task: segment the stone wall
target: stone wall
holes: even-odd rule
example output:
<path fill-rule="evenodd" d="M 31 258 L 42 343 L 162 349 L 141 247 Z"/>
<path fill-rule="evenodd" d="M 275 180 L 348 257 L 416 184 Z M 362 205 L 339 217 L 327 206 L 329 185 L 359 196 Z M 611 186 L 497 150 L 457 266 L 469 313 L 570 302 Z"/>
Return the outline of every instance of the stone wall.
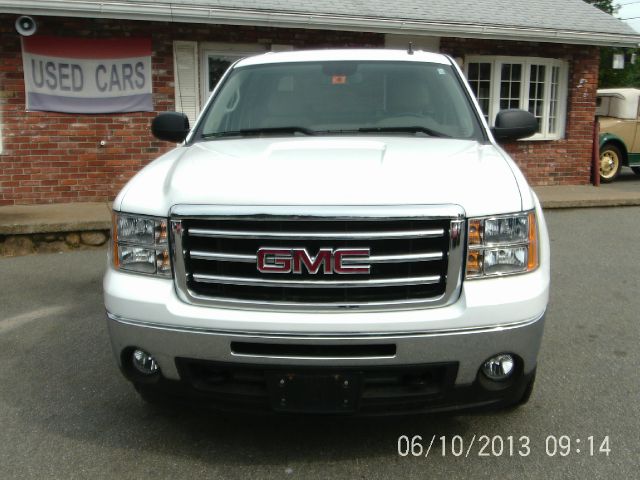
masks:
<path fill-rule="evenodd" d="M 20 256 L 35 253 L 55 253 L 80 249 L 85 249 L 106 248 L 109 237 L 109 230 L 96 230 L 94 231 L 45 233 L 41 234 L 0 235 L 0 256 Z"/>

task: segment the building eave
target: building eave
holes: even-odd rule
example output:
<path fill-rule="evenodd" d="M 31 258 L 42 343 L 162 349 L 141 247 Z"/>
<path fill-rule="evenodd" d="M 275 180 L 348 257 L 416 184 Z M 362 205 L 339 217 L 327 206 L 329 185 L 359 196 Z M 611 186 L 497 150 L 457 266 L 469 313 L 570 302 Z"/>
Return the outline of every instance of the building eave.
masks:
<path fill-rule="evenodd" d="M 636 35 L 549 29 L 545 28 L 428 21 L 375 17 L 359 17 L 331 14 L 313 14 L 199 6 L 172 5 L 165 3 L 132 3 L 113 1 L 94 2 L 81 0 L 22 0 L 17 6 L 15 0 L 0 0 L 0 13 L 27 14 L 37 16 L 53 16 L 122 19 L 149 21 L 260 26 L 287 28 L 298 28 L 349 31 L 362 31 L 378 33 L 436 36 L 444 37 L 483 38 L 520 41 L 602 46 L 635 47 L 640 46 L 640 34 Z"/>

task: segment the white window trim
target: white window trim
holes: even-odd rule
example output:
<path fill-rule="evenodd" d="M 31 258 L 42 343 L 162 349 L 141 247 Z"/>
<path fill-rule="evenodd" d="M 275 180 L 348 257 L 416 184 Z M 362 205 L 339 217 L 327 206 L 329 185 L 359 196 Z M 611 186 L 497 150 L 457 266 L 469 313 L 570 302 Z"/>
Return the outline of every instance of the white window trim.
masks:
<path fill-rule="evenodd" d="M 494 125 L 495 118 L 500 109 L 500 82 L 496 75 L 501 71 L 500 66 L 505 63 L 518 64 L 523 64 L 522 87 L 520 91 L 520 105 L 528 109 L 529 95 L 530 65 L 545 65 L 545 81 L 543 124 L 543 131 L 546 131 L 549 119 L 552 67 L 559 67 L 558 100 L 558 109 L 556 119 L 558 124 L 557 133 L 553 134 L 538 133 L 523 140 L 530 141 L 539 141 L 558 140 L 564 138 L 565 134 L 568 91 L 568 65 L 566 61 L 548 58 L 536 57 L 498 56 L 473 55 L 464 57 L 465 75 L 468 75 L 469 63 L 491 63 L 491 90 L 490 103 L 488 115 L 490 126 Z"/>
<path fill-rule="evenodd" d="M 208 90 L 209 80 L 208 76 L 209 72 L 208 59 L 209 55 L 217 55 L 221 56 L 241 58 L 267 52 L 267 47 L 261 44 L 243 43 L 201 42 L 199 45 L 200 69 L 201 75 L 200 74 L 201 96 L 200 101 L 201 109 L 206 103 L 210 94 Z"/>

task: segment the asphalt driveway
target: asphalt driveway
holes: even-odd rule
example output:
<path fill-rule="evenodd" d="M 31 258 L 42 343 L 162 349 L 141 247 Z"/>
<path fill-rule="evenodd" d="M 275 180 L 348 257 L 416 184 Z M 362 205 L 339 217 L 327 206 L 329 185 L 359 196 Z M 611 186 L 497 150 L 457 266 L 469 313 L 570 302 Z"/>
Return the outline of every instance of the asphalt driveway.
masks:
<path fill-rule="evenodd" d="M 529 405 L 512 412 L 478 415 L 369 418 L 260 417 L 219 414 L 177 409 L 168 411 L 146 406 L 116 369 L 107 337 L 101 295 L 101 278 L 105 265 L 105 251 L 90 251 L 0 259 L 0 479 L 147 478 L 369 478 L 634 478 L 639 470 L 640 406 L 640 319 L 640 261 L 638 253 L 640 207 L 548 212 L 553 254 L 552 294 L 540 359 L 536 388 Z M 436 437 L 429 456 L 398 455 L 398 437 L 405 435 L 410 439 L 419 434 L 425 447 Z M 479 457 L 482 435 L 515 443 L 515 451 Z M 529 455 L 521 456 L 522 442 L 528 439 Z M 561 446 L 566 444 L 565 436 L 572 442 L 567 456 Z M 465 447 L 462 455 L 456 456 L 458 443 Z"/>

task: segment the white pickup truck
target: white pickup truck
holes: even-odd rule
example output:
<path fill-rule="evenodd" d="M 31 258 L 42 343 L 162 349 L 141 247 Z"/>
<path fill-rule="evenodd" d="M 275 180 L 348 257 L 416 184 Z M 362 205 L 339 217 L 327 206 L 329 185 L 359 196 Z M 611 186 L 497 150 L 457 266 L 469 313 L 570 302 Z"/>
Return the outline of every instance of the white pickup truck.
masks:
<path fill-rule="evenodd" d="M 192 401 L 216 408 L 260 412 L 387 414 L 520 405 L 527 401 L 532 390 L 548 298 L 550 269 L 548 234 L 540 204 L 516 165 L 495 141 L 528 137 L 538 128 L 534 116 L 518 109 L 500 112 L 490 130 L 457 64 L 448 56 L 423 52 L 379 50 L 327 50 L 265 54 L 238 61 L 225 73 L 192 129 L 183 113 L 166 112 L 153 119 L 153 135 L 181 145 L 146 166 L 124 188 L 114 201 L 112 242 L 104 284 L 104 298 L 113 350 L 123 373 L 147 400 L 168 398 Z"/>

